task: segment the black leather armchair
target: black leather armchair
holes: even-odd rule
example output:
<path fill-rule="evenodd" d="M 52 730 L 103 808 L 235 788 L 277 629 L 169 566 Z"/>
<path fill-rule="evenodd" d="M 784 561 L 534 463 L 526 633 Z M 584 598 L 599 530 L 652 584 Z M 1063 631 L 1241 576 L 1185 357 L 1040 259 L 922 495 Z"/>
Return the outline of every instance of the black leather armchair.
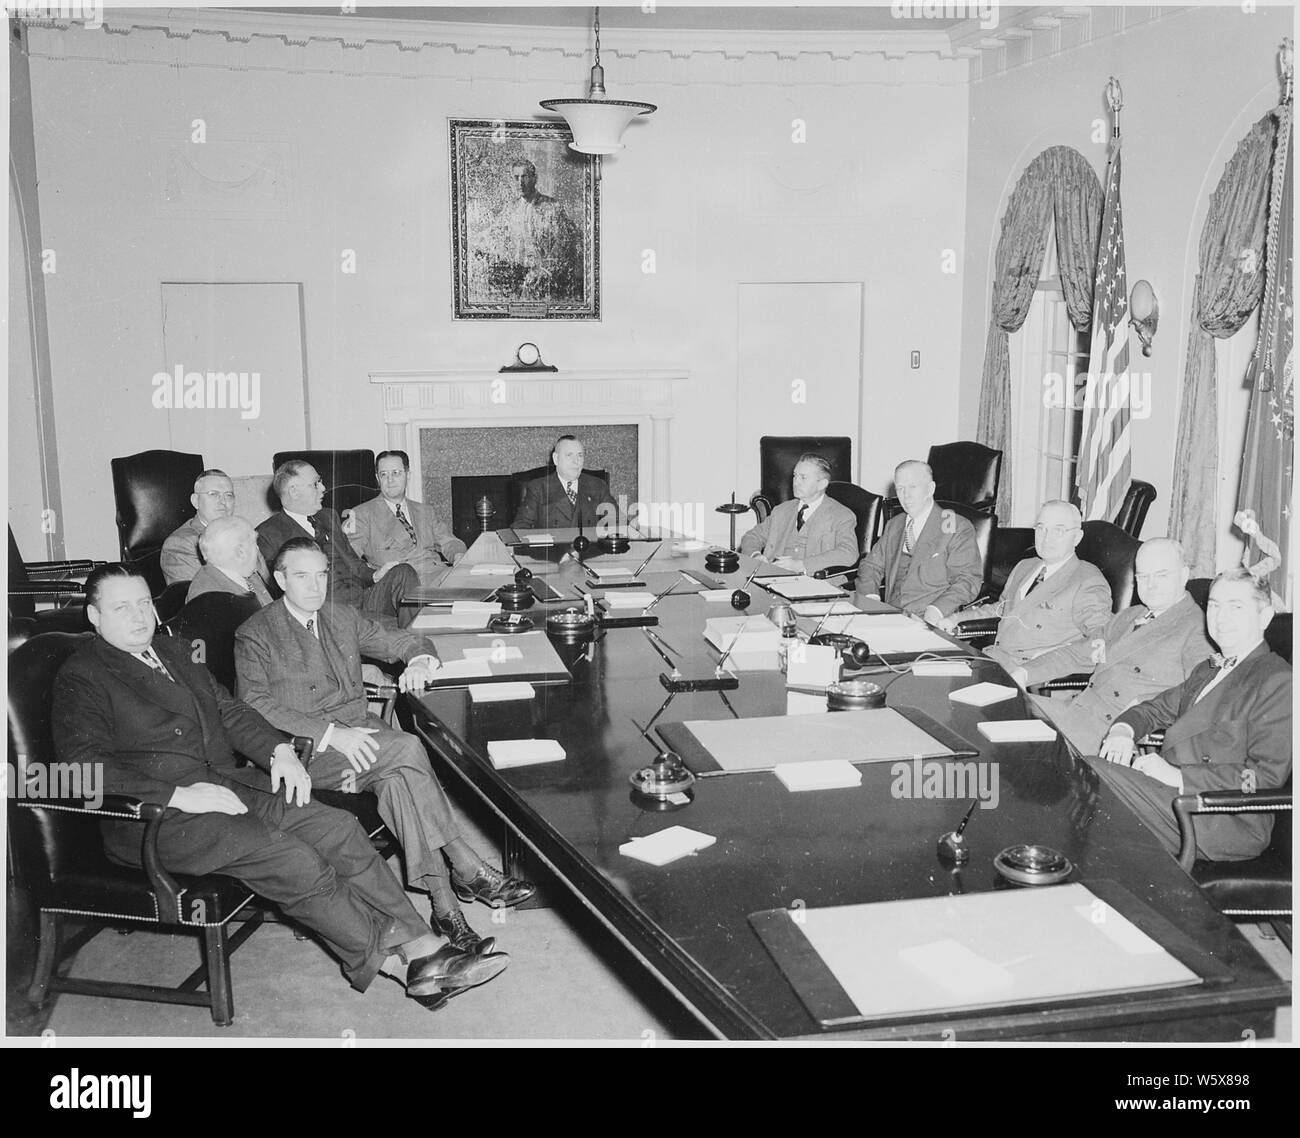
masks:
<path fill-rule="evenodd" d="M 368 449 L 338 450 L 319 450 L 299 449 L 274 453 L 272 463 L 273 470 L 289 459 L 298 459 L 308 462 L 317 472 L 325 486 L 324 506 L 341 513 L 375 497 L 380 492 L 375 473 L 375 453 Z M 280 504 L 273 488 L 268 494 L 273 509 L 280 509 Z"/>
<path fill-rule="evenodd" d="M 1151 483 L 1135 479 L 1131 482 L 1113 523 L 1134 538 L 1139 538 L 1149 508 L 1157 497 L 1157 492 Z"/>
<path fill-rule="evenodd" d="M 39 913 L 39 950 L 27 996 L 32 1005 L 43 1006 L 51 991 L 208 1007 L 215 1023 L 224 1027 L 234 1020 L 229 956 L 261 924 L 263 913 L 249 906 L 255 894 L 234 879 L 220 875 L 189 876 L 169 873 L 161 862 L 156 845 L 164 807 L 120 796 L 107 796 L 97 806 L 71 798 L 26 799 L 16 786 L 8 804 L 15 872 L 29 892 Z M 202 938 L 204 963 L 175 988 L 110 980 L 70 978 L 60 972 L 60 963 L 109 925 L 196 933 Z M 33 638 L 16 650 L 10 661 L 9 684 L 10 760 L 19 774 L 40 762 L 48 771 L 55 760 L 51 731 L 52 682 L 60 666 L 91 634 L 50 633 Z M 143 868 L 121 866 L 107 859 L 99 825 L 107 818 L 139 823 Z M 293 740 L 304 761 L 310 761 L 311 739 Z M 70 939 L 63 940 L 69 923 L 83 926 Z M 228 926 L 243 913 L 243 926 L 230 935 Z"/>
<path fill-rule="evenodd" d="M 793 469 L 802 453 L 813 453 L 823 457 L 830 463 L 830 481 L 849 483 L 852 476 L 851 450 L 852 440 L 846 437 L 800 436 L 762 436 L 759 441 L 760 451 L 760 488 L 750 499 L 749 504 L 760 523 L 768 516 L 774 506 L 793 497 L 792 481 Z"/>
<path fill-rule="evenodd" d="M 153 450 L 111 460 L 111 466 L 121 558 L 123 562 L 140 570 L 148 582 L 153 596 L 159 596 L 166 584 L 160 565 L 161 547 L 166 538 L 196 512 L 191 500 L 195 481 L 205 468 L 202 455 L 162 450 Z"/>
<path fill-rule="evenodd" d="M 996 506 L 1003 452 L 970 440 L 931 446 L 927 459 L 936 483 L 935 499 L 964 504 L 979 512 L 992 513 Z"/>
<path fill-rule="evenodd" d="M 91 560 L 74 560 L 27 562 L 21 557 L 11 527 L 8 531 L 8 585 L 9 649 L 34 635 L 49 631 L 78 632 L 90 630 L 84 611 L 84 578 L 96 567 L 104 563 Z M 37 610 L 36 601 L 54 602 L 57 607 Z"/>
<path fill-rule="evenodd" d="M 816 579 L 830 579 L 854 573 L 863 554 L 875 541 L 879 532 L 881 496 L 849 482 L 833 481 L 827 485 L 826 495 L 853 511 L 856 519 L 855 533 L 859 554 L 857 559 L 850 565 L 828 567 L 811 574 Z"/>

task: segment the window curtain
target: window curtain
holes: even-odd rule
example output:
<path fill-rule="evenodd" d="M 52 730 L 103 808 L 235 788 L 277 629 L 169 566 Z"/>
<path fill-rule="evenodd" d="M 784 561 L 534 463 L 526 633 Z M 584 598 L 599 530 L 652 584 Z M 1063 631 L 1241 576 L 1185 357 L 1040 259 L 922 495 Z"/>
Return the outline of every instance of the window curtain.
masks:
<path fill-rule="evenodd" d="M 1214 338 L 1229 338 L 1241 328 L 1261 300 L 1264 286 L 1266 223 L 1273 151 L 1277 134 L 1275 111 L 1257 122 L 1236 149 L 1210 199 L 1209 213 L 1202 230 L 1177 433 L 1170 511 L 1170 535 L 1182 542 L 1194 576 L 1213 576 L 1216 567 L 1218 480 L 1218 433 L 1219 415 Z"/>
<path fill-rule="evenodd" d="M 1084 332 L 1090 327 L 1093 280 L 1102 209 L 1102 188 L 1095 172 L 1085 157 L 1070 147 L 1056 146 L 1042 152 L 1028 166 L 1014 188 L 1005 211 L 996 256 L 989 325 L 981 385 L 977 440 L 1004 453 L 996 511 L 1000 519 L 1010 519 L 1011 475 L 1009 334 L 1020 329 L 1027 317 L 1042 268 L 1049 226 L 1055 220 L 1058 262 L 1068 315 L 1073 327 Z"/>

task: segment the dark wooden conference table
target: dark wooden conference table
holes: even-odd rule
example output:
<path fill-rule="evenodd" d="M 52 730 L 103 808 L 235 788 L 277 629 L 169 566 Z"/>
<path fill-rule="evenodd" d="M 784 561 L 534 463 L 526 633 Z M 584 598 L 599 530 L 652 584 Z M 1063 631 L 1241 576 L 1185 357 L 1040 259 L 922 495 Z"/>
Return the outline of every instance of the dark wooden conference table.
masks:
<path fill-rule="evenodd" d="M 1271 1035 L 1277 1006 L 1290 1003 L 1290 992 L 1229 920 L 1217 913 L 1149 832 L 1062 742 L 990 744 L 975 729 L 982 719 L 1029 718 L 1022 697 L 978 709 L 948 701 L 949 690 L 981 680 L 1010 683 L 996 663 L 979 658 L 970 677 L 870 676 L 886 686 L 889 705 L 916 707 L 981 750 L 978 762 L 997 762 L 1000 798 L 996 809 L 977 809 L 965 834 L 973 857 L 956 871 L 938 859 L 935 842 L 961 819 L 969 800 L 891 796 L 891 762 L 859 764 L 863 783 L 853 788 L 791 794 L 771 772 L 734 773 L 697 779 L 690 804 L 667 813 L 645 808 L 628 779 L 657 753 L 638 732 L 666 699 L 657 675 L 667 667 L 638 628 L 607 629 L 587 660 L 561 651 L 573 677 L 570 684 L 537 687 L 533 700 L 474 704 L 464 687 L 406 696 L 405 709 L 445 783 L 462 780 L 700 1021 L 709 1034 L 728 1039 L 817 1039 L 1232 1040 Z M 1007 887 L 992 865 L 998 851 L 1021 842 L 1043 842 L 1065 853 L 1075 866 L 1070 882 L 1116 881 L 1232 972 L 1229 981 L 1150 992 L 858 1024 L 842 1030 L 824 1028 L 811 1016 L 749 923 L 751 913 L 975 893 Z M 686 657 L 679 666 L 688 675 L 711 674 L 718 657 L 701 636 L 706 617 L 737 615 L 729 605 L 674 594 L 655 607 L 661 637 Z M 659 868 L 619 854 L 620 844 L 678 824 L 717 837 L 716 845 Z M 745 671 L 726 699 L 741 717 L 785 714 L 787 695 L 783 673 Z M 496 771 L 486 757 L 490 739 L 556 738 L 567 753 L 563 761 Z M 704 570 L 703 553 L 674 553 L 669 542 L 642 576 L 651 591 L 662 592 L 686 567 L 736 586 L 745 572 L 724 576 Z M 657 723 L 732 717 L 717 693 L 678 694 Z M 568 561 L 544 578 L 562 592 L 587 581 L 580 567 Z M 563 551 L 559 548 L 533 557 L 517 548 L 519 563 L 541 568 Z M 773 597 L 753 586 L 750 614 L 764 613 Z M 558 602 L 529 610 L 535 618 L 564 604 Z"/>

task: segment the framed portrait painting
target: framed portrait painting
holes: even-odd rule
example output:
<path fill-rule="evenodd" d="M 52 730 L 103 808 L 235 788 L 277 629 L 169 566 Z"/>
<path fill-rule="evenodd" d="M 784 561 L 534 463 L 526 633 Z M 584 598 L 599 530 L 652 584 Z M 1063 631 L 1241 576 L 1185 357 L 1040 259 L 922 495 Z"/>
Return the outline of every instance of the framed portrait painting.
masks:
<path fill-rule="evenodd" d="M 565 123 L 449 119 L 450 141 L 454 319 L 600 319 L 599 191 L 595 159 L 568 149 L 572 136 Z"/>

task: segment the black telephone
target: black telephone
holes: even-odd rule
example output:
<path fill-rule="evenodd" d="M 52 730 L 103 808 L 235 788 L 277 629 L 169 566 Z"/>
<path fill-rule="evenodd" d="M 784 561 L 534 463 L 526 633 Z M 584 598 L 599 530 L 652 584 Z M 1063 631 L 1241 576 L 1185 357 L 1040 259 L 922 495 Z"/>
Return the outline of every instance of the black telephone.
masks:
<path fill-rule="evenodd" d="M 821 633 L 811 637 L 809 643 L 815 645 L 829 646 L 839 650 L 844 660 L 859 668 L 865 667 L 868 663 L 871 655 L 869 647 L 863 640 L 843 633 Z"/>

